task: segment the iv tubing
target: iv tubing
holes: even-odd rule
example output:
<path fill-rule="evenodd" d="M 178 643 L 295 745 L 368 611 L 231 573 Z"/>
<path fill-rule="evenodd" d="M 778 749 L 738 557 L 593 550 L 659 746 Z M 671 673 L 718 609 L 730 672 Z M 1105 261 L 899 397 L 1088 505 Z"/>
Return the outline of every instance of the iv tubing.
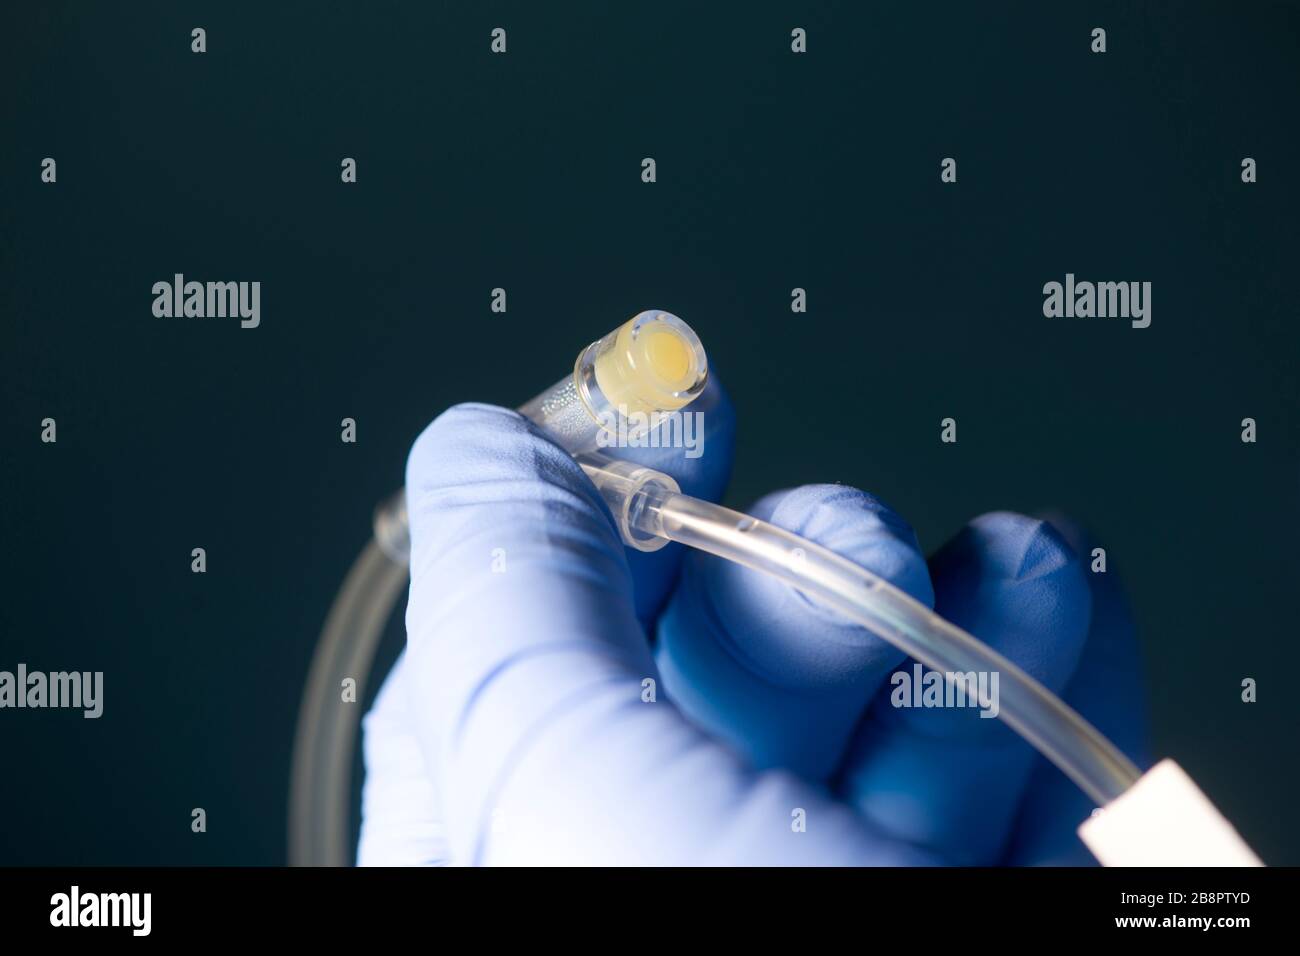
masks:
<path fill-rule="evenodd" d="M 300 709 L 290 783 L 289 860 L 293 866 L 348 866 L 351 861 L 351 783 L 360 704 L 340 702 L 341 681 L 349 677 L 357 682 L 357 700 L 364 700 L 364 689 L 388 619 L 407 582 L 407 563 L 396 559 L 378 532 L 358 556 L 331 608 L 317 646 Z M 382 528 L 376 515 L 377 532 Z"/>

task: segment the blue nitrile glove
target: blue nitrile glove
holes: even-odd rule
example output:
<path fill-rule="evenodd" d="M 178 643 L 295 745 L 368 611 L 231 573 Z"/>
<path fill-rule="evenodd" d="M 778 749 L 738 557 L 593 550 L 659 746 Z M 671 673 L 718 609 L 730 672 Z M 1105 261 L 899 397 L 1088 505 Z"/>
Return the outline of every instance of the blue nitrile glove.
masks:
<path fill-rule="evenodd" d="M 890 673 L 912 668 L 894 648 L 767 577 L 673 545 L 652 555 L 626 551 L 595 489 L 568 455 L 514 411 L 466 404 L 441 415 L 416 441 L 406 471 L 413 552 L 407 647 L 365 721 L 366 777 L 359 861 L 364 864 L 474 863 L 875 864 L 1085 862 L 1088 858 L 1073 832 L 1092 807 L 999 721 L 979 718 L 977 710 L 901 710 L 890 706 Z M 1089 574 L 1061 535 L 1042 522 L 1004 513 L 977 518 L 927 566 L 906 523 L 866 493 L 830 484 L 769 495 L 752 512 L 828 546 L 914 594 L 994 646 L 1059 691 L 1131 753 L 1143 731 L 1131 629 L 1106 576 Z M 714 383 L 691 409 L 703 412 L 707 435 L 699 459 L 671 449 L 620 452 L 673 474 L 688 494 L 717 500 L 729 472 L 734 418 L 722 390 Z M 657 624 L 658 642 L 653 652 L 645 633 Z"/>

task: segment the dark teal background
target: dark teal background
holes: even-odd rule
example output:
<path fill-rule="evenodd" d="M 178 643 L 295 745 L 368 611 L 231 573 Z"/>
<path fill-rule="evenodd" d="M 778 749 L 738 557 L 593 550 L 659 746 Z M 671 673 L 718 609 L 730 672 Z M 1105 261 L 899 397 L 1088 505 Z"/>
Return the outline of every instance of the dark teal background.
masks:
<path fill-rule="evenodd" d="M 0 378 L 3 382 L 0 668 L 104 670 L 105 717 L 55 711 L 0 711 L 0 863 L 276 863 L 284 860 L 288 765 L 300 692 L 324 612 L 368 531 L 372 505 L 399 485 L 408 444 L 437 412 L 462 399 L 515 405 L 564 374 L 579 347 L 645 307 L 673 310 L 698 329 L 741 414 L 732 504 L 781 486 L 834 479 L 873 490 L 912 522 L 928 552 L 981 511 L 1061 509 L 1093 528 L 1131 592 L 1148 667 L 1156 753 L 1176 756 L 1269 863 L 1299 863 L 1295 596 L 1300 479 L 1296 257 L 1300 12 L 1282 4 L 865 4 L 187 3 L 9 5 L 0 26 Z M 234 319 L 155 319 L 150 286 L 178 271 L 193 279 L 262 281 L 262 327 L 243 331 Z M 1151 280 L 1153 324 L 1043 318 L 1041 286 L 1070 271 L 1085 280 Z M 808 29 L 809 54 L 789 52 L 791 27 Z M 341 157 L 358 159 L 359 183 L 339 183 Z M 960 443 L 940 444 L 939 421 L 957 418 Z M 488 52 L 494 26 L 508 29 L 508 55 Z M 1092 27 L 1107 28 L 1109 53 L 1088 52 Z M 959 183 L 939 183 L 942 157 L 958 159 Z M 792 287 L 808 289 L 808 315 L 790 313 Z M 1240 182 L 1241 157 L 1259 161 L 1259 183 Z M 1259 703 L 1240 702 L 1241 678 L 1259 680 Z M 208 574 L 190 573 L 190 550 L 207 548 Z M 207 809 L 208 833 L 190 833 L 190 808 Z M 495 286 L 508 289 L 508 314 L 488 311 Z M 58 160 L 58 184 L 39 182 L 44 156 Z M 343 417 L 358 420 L 358 444 L 338 440 Z M 192 27 L 208 30 L 208 53 L 190 53 Z M 58 444 L 40 443 L 44 417 L 58 419 Z M 642 157 L 658 160 L 658 183 L 640 182 Z M 1245 416 L 1259 421 L 1258 444 L 1239 441 Z"/>

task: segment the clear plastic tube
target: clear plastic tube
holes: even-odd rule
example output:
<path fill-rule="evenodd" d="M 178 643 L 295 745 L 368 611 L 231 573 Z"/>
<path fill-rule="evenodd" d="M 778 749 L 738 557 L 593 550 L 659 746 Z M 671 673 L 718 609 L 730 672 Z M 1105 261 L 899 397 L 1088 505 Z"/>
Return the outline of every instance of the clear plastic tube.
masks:
<path fill-rule="evenodd" d="M 1082 717 L 1015 664 L 875 574 L 814 542 L 748 515 L 647 482 L 633 493 L 640 500 L 623 505 L 616 513 L 629 515 L 637 533 L 676 541 L 773 576 L 851 618 L 930 669 L 947 675 L 997 671 L 1000 683 L 999 716 L 1077 784 L 1099 806 L 1104 806 L 1129 789 L 1141 773 L 1122 753 Z"/>
<path fill-rule="evenodd" d="M 407 581 L 407 562 L 396 561 L 380 541 L 371 539 L 353 564 L 328 614 L 316 649 L 300 707 L 290 780 L 289 861 L 294 866 L 346 866 L 352 861 L 351 816 L 351 781 L 359 719 L 359 705 L 340 703 L 340 684 L 346 677 L 357 681 L 357 699 L 364 699 L 365 687 L 386 625 Z"/>

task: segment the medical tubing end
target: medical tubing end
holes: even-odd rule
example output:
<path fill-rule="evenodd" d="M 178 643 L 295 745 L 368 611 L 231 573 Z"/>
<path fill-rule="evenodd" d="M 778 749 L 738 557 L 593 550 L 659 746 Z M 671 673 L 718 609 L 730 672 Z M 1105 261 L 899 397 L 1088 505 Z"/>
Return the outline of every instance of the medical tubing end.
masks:
<path fill-rule="evenodd" d="M 660 310 L 646 310 L 582 350 L 575 365 L 575 381 L 583 401 L 597 419 L 607 428 L 619 418 L 650 419 L 643 427 L 654 427 L 653 418 L 684 408 L 702 392 L 707 381 L 707 361 L 703 346 L 695 332 L 679 317 Z"/>
<path fill-rule="evenodd" d="M 698 397 L 707 383 L 708 369 L 704 348 L 695 332 L 682 319 L 661 310 L 645 310 L 579 352 L 572 373 L 521 406 L 518 410 L 573 454 L 638 440 Z"/>
<path fill-rule="evenodd" d="M 588 455 L 588 476 L 593 478 L 614 515 L 625 543 L 641 551 L 655 551 L 666 545 L 666 538 L 638 530 L 638 520 L 631 520 L 629 508 L 642 507 L 643 491 L 654 489 L 679 491 L 677 484 L 666 475 L 647 468 L 638 468 L 601 454 L 601 449 L 637 440 L 660 425 L 666 416 L 682 409 L 701 394 L 707 382 L 708 366 L 703 346 L 695 332 L 681 318 L 661 310 L 647 310 L 637 314 L 578 353 L 573 372 L 519 407 L 518 411 L 579 460 Z M 398 491 L 376 509 L 373 521 L 374 538 L 382 552 L 396 564 L 405 565 L 409 559 L 410 541 L 404 489 Z"/>

